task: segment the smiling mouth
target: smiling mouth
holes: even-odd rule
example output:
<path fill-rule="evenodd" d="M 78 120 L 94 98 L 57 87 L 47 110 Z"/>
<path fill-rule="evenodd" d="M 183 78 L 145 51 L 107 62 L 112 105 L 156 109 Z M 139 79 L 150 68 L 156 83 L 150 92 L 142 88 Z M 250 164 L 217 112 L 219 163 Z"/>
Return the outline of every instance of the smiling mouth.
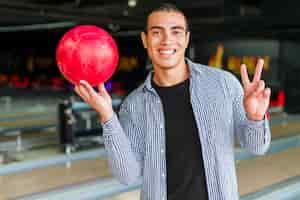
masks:
<path fill-rule="evenodd" d="M 171 49 L 167 50 L 161 50 L 157 51 L 159 52 L 159 54 L 168 56 L 171 55 L 175 54 L 176 53 L 176 49 Z"/>

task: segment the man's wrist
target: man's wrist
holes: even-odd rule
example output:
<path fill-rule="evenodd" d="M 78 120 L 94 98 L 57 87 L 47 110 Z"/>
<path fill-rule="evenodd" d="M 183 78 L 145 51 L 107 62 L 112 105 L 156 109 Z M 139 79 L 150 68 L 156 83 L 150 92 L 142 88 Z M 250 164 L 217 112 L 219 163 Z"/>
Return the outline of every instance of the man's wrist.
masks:
<path fill-rule="evenodd" d="M 265 114 L 261 116 L 252 116 L 246 113 L 246 116 L 248 120 L 255 121 L 259 121 L 264 120 L 266 114 Z"/>
<path fill-rule="evenodd" d="M 105 115 L 100 115 L 100 120 L 102 124 L 105 123 L 110 120 L 113 116 L 114 112 L 112 111 L 110 112 L 103 114 Z"/>

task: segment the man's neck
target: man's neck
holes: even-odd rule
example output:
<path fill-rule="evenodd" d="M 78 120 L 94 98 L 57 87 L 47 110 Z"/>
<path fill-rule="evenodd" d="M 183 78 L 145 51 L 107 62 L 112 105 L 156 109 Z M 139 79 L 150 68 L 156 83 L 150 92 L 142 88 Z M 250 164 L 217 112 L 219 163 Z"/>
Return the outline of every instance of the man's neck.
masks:
<path fill-rule="evenodd" d="M 182 82 L 187 79 L 188 79 L 190 73 L 187 64 L 184 63 L 184 66 L 180 67 L 173 67 L 175 68 L 160 70 L 162 69 L 156 70 L 154 72 L 153 81 L 159 86 L 161 86 L 166 87 L 175 85 Z"/>

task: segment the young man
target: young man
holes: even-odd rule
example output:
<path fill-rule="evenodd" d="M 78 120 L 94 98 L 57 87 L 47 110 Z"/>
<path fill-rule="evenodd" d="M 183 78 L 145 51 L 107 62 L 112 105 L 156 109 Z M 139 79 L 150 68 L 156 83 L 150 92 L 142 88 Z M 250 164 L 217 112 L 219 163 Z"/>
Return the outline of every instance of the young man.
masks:
<path fill-rule="evenodd" d="M 103 83 L 99 87 L 99 93 L 95 92 L 89 84 L 83 81 L 75 89 L 78 94 L 99 113 L 103 127 L 103 135 L 110 165 L 114 174 L 121 182 L 129 184 L 142 177 L 141 200 L 148 200 L 222 200 L 239 200 L 236 177 L 234 154 L 234 140 L 235 136 L 239 139 L 241 146 L 256 154 L 263 154 L 267 149 L 270 143 L 270 132 L 268 122 L 264 119 L 269 103 L 270 91 L 260 79 L 264 61 L 259 61 L 256 67 L 256 71 L 252 83 L 248 78 L 246 66 L 241 65 L 241 71 L 243 86 L 229 73 L 192 62 L 184 57 L 189 40 L 190 33 L 185 15 L 174 6 L 166 4 L 154 10 L 148 15 L 146 30 L 141 33 L 141 38 L 151 60 L 154 70 L 150 73 L 145 82 L 125 99 L 121 107 L 118 119 L 112 108 L 111 98 L 104 88 Z"/>

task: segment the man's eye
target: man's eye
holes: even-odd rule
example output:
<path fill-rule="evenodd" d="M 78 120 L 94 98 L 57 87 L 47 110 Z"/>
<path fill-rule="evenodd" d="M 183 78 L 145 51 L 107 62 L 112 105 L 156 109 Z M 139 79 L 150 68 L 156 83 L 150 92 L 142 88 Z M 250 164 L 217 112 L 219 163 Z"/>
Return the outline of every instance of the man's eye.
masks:
<path fill-rule="evenodd" d="M 153 30 L 152 35 L 159 35 L 161 33 L 158 31 L 154 31 Z"/>
<path fill-rule="evenodd" d="M 176 35 L 182 35 L 183 33 L 183 31 L 173 31 L 173 34 Z"/>

